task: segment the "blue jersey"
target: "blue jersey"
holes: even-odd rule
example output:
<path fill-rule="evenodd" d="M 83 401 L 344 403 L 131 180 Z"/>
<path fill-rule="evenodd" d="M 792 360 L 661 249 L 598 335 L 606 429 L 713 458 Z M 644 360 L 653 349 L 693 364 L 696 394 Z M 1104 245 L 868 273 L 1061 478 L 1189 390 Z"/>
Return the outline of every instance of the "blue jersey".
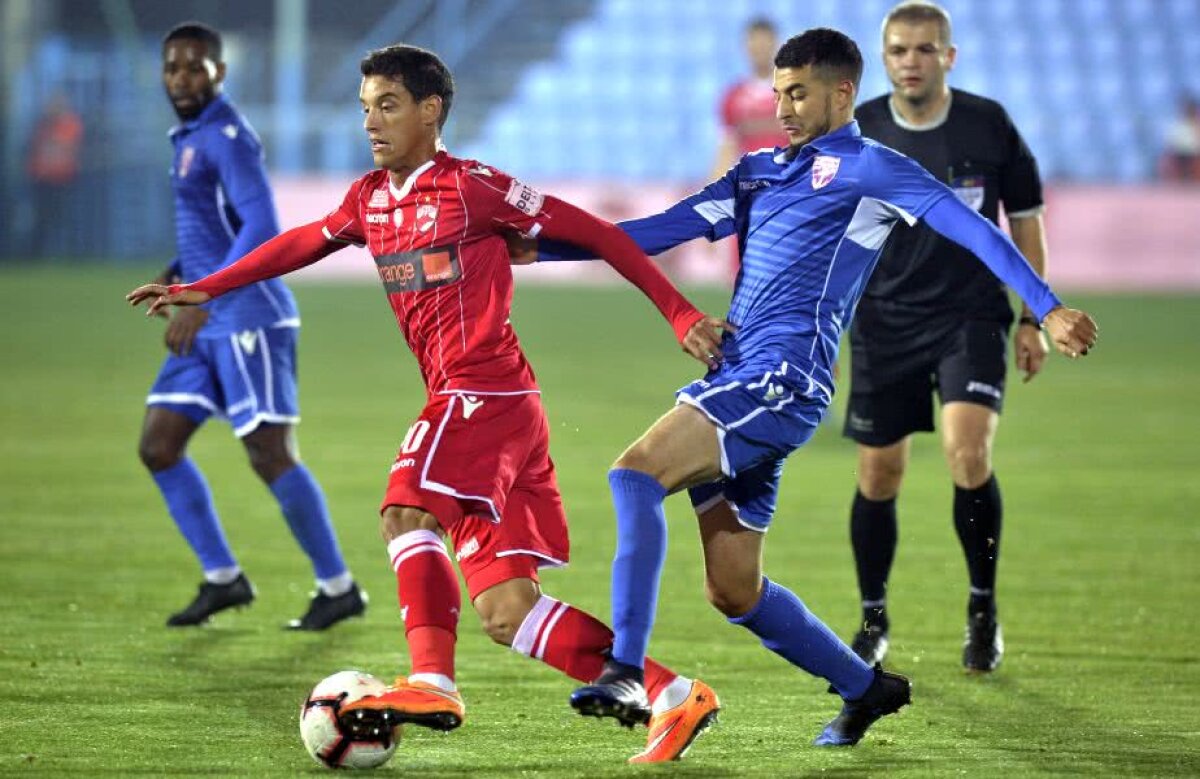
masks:
<path fill-rule="evenodd" d="M 192 282 L 227 266 L 279 232 L 273 197 L 264 170 L 262 144 L 248 123 L 223 96 L 217 96 L 197 117 L 174 128 L 169 134 L 175 150 L 171 177 L 176 207 L 177 271 L 185 282 Z M 205 305 L 211 315 L 198 337 L 214 338 L 264 327 L 298 327 L 300 319 L 294 298 L 281 280 L 273 278 L 224 295 Z"/>
<path fill-rule="evenodd" d="M 738 330 L 724 337 L 723 349 L 728 368 L 778 376 L 807 396 L 828 403 L 833 393 L 832 373 L 840 341 L 892 228 L 902 220 L 910 225 L 923 218 L 938 231 L 970 248 L 1003 280 L 1014 286 L 1040 318 L 1059 302 L 1003 233 L 960 203 L 951 190 L 906 156 L 862 136 L 854 121 L 799 148 L 765 149 L 746 155 L 720 179 L 660 214 L 619 224 L 650 255 L 703 235 L 711 241 L 736 235 L 742 260 L 727 318 Z M 542 259 L 566 258 L 576 253 L 551 245 L 544 247 Z"/>

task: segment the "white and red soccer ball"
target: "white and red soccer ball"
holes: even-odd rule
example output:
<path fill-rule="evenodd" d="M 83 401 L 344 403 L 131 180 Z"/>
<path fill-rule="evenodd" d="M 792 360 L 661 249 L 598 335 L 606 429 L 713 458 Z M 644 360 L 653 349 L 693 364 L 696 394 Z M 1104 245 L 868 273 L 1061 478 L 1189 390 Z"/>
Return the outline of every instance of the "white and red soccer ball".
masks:
<path fill-rule="evenodd" d="M 395 751 L 400 737 L 400 730 L 387 728 L 376 734 L 355 737 L 341 728 L 338 721 L 338 712 L 343 705 L 369 695 L 376 695 L 385 691 L 386 685 L 376 677 L 357 671 L 340 671 L 317 683 L 302 705 L 300 713 L 300 733 L 306 749 L 315 760 L 328 768 L 368 769 L 380 766 L 387 762 Z"/>

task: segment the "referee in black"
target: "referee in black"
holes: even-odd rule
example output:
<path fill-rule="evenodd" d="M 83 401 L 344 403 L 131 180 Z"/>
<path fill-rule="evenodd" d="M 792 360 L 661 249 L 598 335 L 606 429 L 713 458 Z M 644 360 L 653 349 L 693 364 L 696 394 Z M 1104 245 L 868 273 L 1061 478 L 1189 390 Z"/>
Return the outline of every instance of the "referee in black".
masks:
<path fill-rule="evenodd" d="M 968 671 L 991 672 L 1001 662 L 1003 643 L 996 610 L 995 586 L 1003 503 L 990 458 L 1005 390 L 1007 342 L 1015 318 L 1004 285 L 965 250 L 922 225 L 897 228 L 889 240 L 857 310 L 851 333 L 851 386 L 844 434 L 858 443 L 859 465 L 850 528 L 863 609 L 863 626 L 852 641 L 853 650 L 869 663 L 881 662 L 888 649 L 887 583 L 897 544 L 896 500 L 907 465 L 912 432 L 934 430 L 933 394 L 940 398 L 943 449 L 953 483 L 953 520 L 965 556 L 970 580 L 963 664 Z M 904 2 L 892 9 L 883 23 L 883 60 L 894 91 L 860 105 L 856 114 L 863 134 L 913 158 L 994 223 L 1003 203 L 1013 240 L 1034 269 L 1044 276 L 1045 258 L 1042 188 L 1035 159 L 1002 106 L 990 99 L 947 87 L 946 76 L 956 62 L 949 14 L 932 2 Z M 1049 349 L 1035 318 L 1026 308 L 1013 331 L 1016 364 L 1027 382 L 1040 371 Z"/>

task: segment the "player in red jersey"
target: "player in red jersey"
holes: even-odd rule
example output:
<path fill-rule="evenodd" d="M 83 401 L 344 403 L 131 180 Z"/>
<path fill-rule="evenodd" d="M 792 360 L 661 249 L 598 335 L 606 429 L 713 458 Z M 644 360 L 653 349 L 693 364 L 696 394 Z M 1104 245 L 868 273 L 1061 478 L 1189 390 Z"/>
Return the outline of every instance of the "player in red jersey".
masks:
<path fill-rule="evenodd" d="M 715 158 L 710 180 L 719 179 L 744 154 L 763 148 L 787 145 L 775 114 L 775 98 L 772 81 L 773 61 L 778 48 L 778 34 L 774 24 L 769 18 L 759 17 L 750 21 L 745 28 L 745 49 L 751 68 L 751 74 L 729 85 L 722 94 L 719 105 L 722 134 Z"/>
<path fill-rule="evenodd" d="M 373 256 L 400 329 L 417 359 L 428 390 L 427 404 L 399 447 L 381 509 L 381 528 L 396 577 L 413 671 L 384 693 L 344 706 L 340 714 L 344 724 L 364 732 L 408 722 L 448 731 L 461 725 L 466 711 L 454 681 L 454 656 L 460 601 L 459 587 L 443 539 L 449 534 L 473 604 L 492 640 L 542 661 L 577 680 L 592 681 L 600 674 L 613 632 L 593 616 L 541 593 L 537 568 L 567 563 L 569 547 L 567 525 L 548 448 L 548 428 L 534 376 L 509 322 L 513 282 L 504 235 L 511 231 L 569 240 L 600 255 L 655 302 L 687 352 L 710 366 L 720 360 L 718 332 L 730 325 L 695 309 L 621 230 L 481 163 L 453 158 L 441 147 L 440 134 L 454 96 L 452 76 L 435 54 L 414 47 L 393 46 L 370 53 L 362 62 L 361 100 L 374 161 L 380 168 L 355 181 L 341 205 L 323 219 L 284 233 L 222 270 L 188 285 L 145 285 L 128 294 L 132 304 L 150 299 L 149 314 L 167 305 L 198 305 L 224 292 L 309 265 L 348 243 L 366 245 Z M 646 686 L 653 703 L 648 746 L 632 762 L 656 762 L 678 758 L 714 719 L 719 705 L 711 688 L 647 661 Z"/>

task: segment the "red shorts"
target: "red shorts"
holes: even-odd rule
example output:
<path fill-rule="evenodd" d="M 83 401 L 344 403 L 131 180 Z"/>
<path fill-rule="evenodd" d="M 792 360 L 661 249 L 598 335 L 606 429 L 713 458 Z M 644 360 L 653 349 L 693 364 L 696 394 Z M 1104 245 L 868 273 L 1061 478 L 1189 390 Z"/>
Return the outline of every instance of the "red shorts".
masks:
<path fill-rule="evenodd" d="M 549 428 L 538 393 L 502 394 L 453 392 L 434 396 L 408 431 L 394 463 L 381 509 L 393 505 L 418 507 L 433 515 L 450 536 L 471 597 L 494 585 L 515 578 L 537 579 L 537 568 L 547 565 L 563 566 L 569 559 L 569 538 L 566 519 L 549 451 Z"/>

